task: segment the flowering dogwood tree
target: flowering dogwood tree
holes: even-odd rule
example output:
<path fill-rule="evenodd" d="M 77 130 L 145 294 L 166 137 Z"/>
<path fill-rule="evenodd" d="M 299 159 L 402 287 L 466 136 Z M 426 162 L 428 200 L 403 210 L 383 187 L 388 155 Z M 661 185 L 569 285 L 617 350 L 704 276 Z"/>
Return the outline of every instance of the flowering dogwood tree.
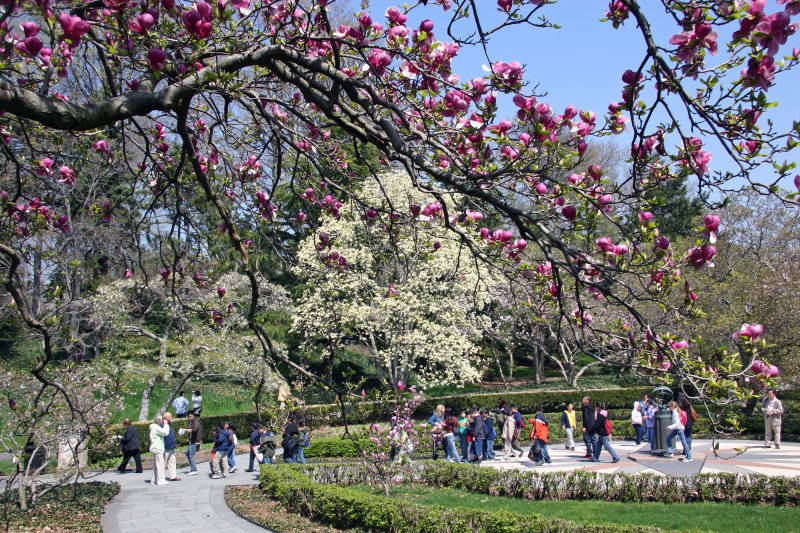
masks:
<path fill-rule="evenodd" d="M 589 304 L 598 295 L 629 317 L 630 329 L 620 340 L 636 351 L 635 368 L 670 373 L 695 386 L 689 393 L 714 402 L 740 397 L 762 332 L 749 330 L 740 336 L 745 352 L 699 360 L 688 341 L 660 329 L 638 309 L 638 301 L 655 301 L 666 314 L 685 314 L 694 300 L 669 296 L 683 287 L 683 270 L 713 266 L 720 219 L 710 212 L 692 247 L 683 254 L 661 233 L 643 192 L 661 182 L 693 175 L 701 192 L 724 196 L 747 187 L 761 194 L 779 194 L 777 186 L 791 180 L 798 133 L 793 125 L 782 130 L 766 117 L 773 103 L 770 90 L 798 64 L 800 51 L 788 45 L 800 7 L 796 0 L 704 0 L 657 2 L 614 0 L 597 11 L 611 30 L 633 29 L 641 36 L 641 60 L 619 73 L 621 95 L 600 112 L 577 103 L 555 110 L 528 84 L 535 76 L 505 50 L 497 58 L 488 41 L 496 34 L 512 31 L 549 31 L 551 0 L 422 0 L 377 13 L 362 1 L 362 11 L 335 25 L 329 14 L 337 0 L 97 1 L 1 0 L 0 27 L 4 43 L 0 89 L 3 180 L 0 250 L 3 288 L 23 322 L 43 340 L 43 356 L 32 372 L 41 383 L 61 389 L 46 374 L 55 362 L 54 327 L 59 315 L 37 315 L 29 278 L 40 271 L 35 260 L 44 243 L 64 238 L 72 232 L 71 212 L 78 204 L 88 209 L 98 227 L 128 213 L 129 242 L 138 250 L 154 249 L 169 280 L 188 255 L 202 263 L 219 252 L 220 236 L 236 256 L 237 268 L 248 278 L 251 300 L 246 319 L 265 355 L 311 378 L 313 373 L 278 351 L 255 315 L 260 293 L 254 242 L 281 247 L 283 237 L 309 231 L 309 211 L 339 216 L 345 201 L 360 203 L 362 186 L 350 168 L 367 147 L 407 172 L 415 188 L 441 204 L 434 220 L 478 256 L 506 262 L 510 274 L 530 269 L 520 251 L 527 245 L 552 266 L 538 289 L 555 292 L 558 312 L 582 328 L 591 328 Z M 127 202 L 107 201 L 79 204 L 74 194 L 89 178 L 77 163 L 110 161 L 125 169 L 108 178 L 122 187 Z M 630 137 L 629 171 L 618 180 L 583 159 L 588 147 L 604 136 L 626 132 Z M 464 80 L 453 69 L 453 60 L 468 46 L 484 52 L 486 75 Z M 596 239 L 564 239 L 562 234 L 584 235 L 601 221 L 608 233 Z M 419 217 L 409 204 L 391 210 L 398 221 Z M 672 27 L 664 36 L 650 25 L 655 15 Z M 498 110 L 502 94 L 513 102 L 511 117 Z M 467 209 L 480 212 L 491 225 L 475 224 Z M 575 293 L 568 305 L 558 297 L 564 286 Z M 640 223 L 631 228 L 620 222 L 632 212 Z M 141 238 L 143 223 L 148 222 L 156 238 Z M 306 205 L 300 212 L 288 211 L 297 200 Z M 384 185 L 387 180 L 375 171 L 371 181 Z M 288 190 L 294 202 L 279 201 Z"/>
<path fill-rule="evenodd" d="M 442 208 L 438 201 L 427 202 L 426 194 L 414 188 L 407 174 L 402 171 L 379 175 L 379 182 L 368 182 L 359 193 L 359 203 L 345 202 L 336 215 L 324 213 L 316 233 L 309 234 L 300 245 L 295 273 L 309 286 L 296 308 L 294 328 L 305 336 L 307 346 L 322 340 L 328 348 L 346 338 L 356 339 L 366 347 L 378 373 L 387 385 L 405 382 L 413 375 L 423 384 L 471 382 L 479 377 L 479 342 L 486 322 L 479 314 L 488 300 L 489 270 L 476 261 L 467 245 L 448 232 L 440 222 Z M 417 217 L 400 217 L 396 210 L 417 212 Z"/>

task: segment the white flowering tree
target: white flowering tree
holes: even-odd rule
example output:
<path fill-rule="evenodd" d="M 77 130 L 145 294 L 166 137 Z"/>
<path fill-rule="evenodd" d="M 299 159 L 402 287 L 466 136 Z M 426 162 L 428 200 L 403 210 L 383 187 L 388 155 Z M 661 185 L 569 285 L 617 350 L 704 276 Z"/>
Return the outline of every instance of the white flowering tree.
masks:
<path fill-rule="evenodd" d="M 441 220 L 446 218 L 434 192 L 426 194 L 414 188 L 406 172 L 395 171 L 381 176 L 380 181 L 369 181 L 364 186 L 361 202 L 346 202 L 337 213 L 322 215 L 320 230 L 301 241 L 295 272 L 308 286 L 297 307 L 293 328 L 303 335 L 306 347 L 322 344 L 327 349 L 335 348 L 345 339 L 354 339 L 366 348 L 380 378 L 391 387 L 414 376 L 421 385 L 469 382 L 479 378 L 479 341 L 487 322 L 477 314 L 487 304 L 489 270 L 470 253 L 470 241 L 448 232 Z M 416 216 L 401 221 L 395 212 L 410 210 Z"/>
<path fill-rule="evenodd" d="M 271 367 L 266 364 L 256 336 L 248 334 L 246 313 L 250 304 L 248 279 L 232 271 L 215 277 L 210 276 L 180 268 L 180 272 L 173 281 L 172 273 L 162 269 L 160 273 L 165 282 L 163 288 L 155 284 L 146 285 L 131 277 L 101 286 L 82 303 L 85 317 L 84 330 L 93 332 L 93 341 L 103 347 L 97 351 L 115 361 L 119 374 L 144 373 L 147 381 L 142 393 L 139 419 L 144 420 L 148 415 L 152 390 L 158 381 L 169 382 L 170 391 L 159 410 L 165 411 L 177 394 L 190 379 L 224 379 L 258 387 L 260 392 L 276 389 L 281 381 Z M 119 343 L 126 343 L 133 336 L 142 336 L 158 343 L 158 355 L 152 365 L 145 368 L 138 362 L 120 361 L 113 356 Z M 259 288 L 264 297 L 260 302 L 260 310 L 284 309 L 290 303 L 285 290 L 262 279 Z"/>

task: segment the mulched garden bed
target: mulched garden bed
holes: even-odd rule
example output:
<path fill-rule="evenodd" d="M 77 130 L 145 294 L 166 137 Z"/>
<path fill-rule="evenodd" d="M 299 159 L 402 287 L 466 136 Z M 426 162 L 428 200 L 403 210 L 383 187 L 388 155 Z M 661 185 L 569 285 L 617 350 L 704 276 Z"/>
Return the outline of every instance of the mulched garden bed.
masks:
<path fill-rule="evenodd" d="M 330 527 L 289 511 L 278 502 L 269 498 L 256 486 L 227 486 L 225 490 L 225 501 L 232 511 L 238 515 L 258 525 L 269 529 L 277 533 L 360 533 L 356 529 L 343 530 Z"/>
<path fill-rule="evenodd" d="M 41 497 L 33 508 L 25 511 L 19 509 L 16 504 L 16 489 L 0 495 L 0 529 L 13 532 L 86 533 L 102 532 L 102 515 L 106 505 L 121 489 L 118 483 L 88 482 L 57 488 Z"/>

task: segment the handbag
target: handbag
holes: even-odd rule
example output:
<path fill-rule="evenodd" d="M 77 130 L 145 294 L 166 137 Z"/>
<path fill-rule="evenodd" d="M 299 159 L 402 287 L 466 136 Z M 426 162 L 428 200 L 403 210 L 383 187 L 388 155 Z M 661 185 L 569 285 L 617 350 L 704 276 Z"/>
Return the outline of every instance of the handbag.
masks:
<path fill-rule="evenodd" d="M 541 454 L 543 448 L 541 443 L 539 439 L 535 439 L 533 444 L 530 449 L 528 455 L 529 459 L 534 460 L 537 455 Z"/>

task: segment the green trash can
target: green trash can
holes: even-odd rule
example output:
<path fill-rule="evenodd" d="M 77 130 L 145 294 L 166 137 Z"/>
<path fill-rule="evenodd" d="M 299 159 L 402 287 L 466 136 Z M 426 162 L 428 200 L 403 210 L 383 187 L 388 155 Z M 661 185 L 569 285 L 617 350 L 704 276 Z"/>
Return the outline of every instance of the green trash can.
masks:
<path fill-rule="evenodd" d="M 655 416 L 654 437 L 655 449 L 650 453 L 659 454 L 667 453 L 667 437 L 670 432 L 668 428 L 672 423 L 672 416 L 670 411 L 666 406 L 661 406 Z"/>

